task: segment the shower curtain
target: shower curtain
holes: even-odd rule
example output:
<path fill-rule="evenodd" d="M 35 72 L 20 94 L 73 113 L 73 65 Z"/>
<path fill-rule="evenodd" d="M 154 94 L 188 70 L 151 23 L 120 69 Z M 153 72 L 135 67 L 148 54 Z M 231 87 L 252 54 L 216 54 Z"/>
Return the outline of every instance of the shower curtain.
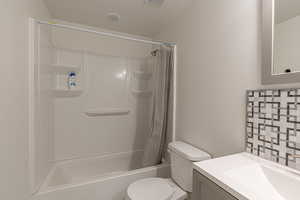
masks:
<path fill-rule="evenodd" d="M 170 142 L 172 137 L 173 101 L 173 76 L 174 64 L 173 59 L 174 55 L 173 48 L 168 46 L 161 46 L 156 52 L 151 59 L 154 59 L 154 68 L 153 79 L 154 85 L 152 111 L 151 121 L 150 128 L 150 133 L 148 137 L 146 142 L 143 160 L 143 165 L 144 167 L 156 165 L 161 163 L 163 156 L 166 152 L 168 142 Z"/>

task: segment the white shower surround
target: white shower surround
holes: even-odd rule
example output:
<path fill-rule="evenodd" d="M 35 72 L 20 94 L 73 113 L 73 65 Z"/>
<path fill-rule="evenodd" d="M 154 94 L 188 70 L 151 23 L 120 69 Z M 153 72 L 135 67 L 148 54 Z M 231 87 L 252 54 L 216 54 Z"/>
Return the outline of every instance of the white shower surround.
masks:
<path fill-rule="evenodd" d="M 136 97 L 134 91 L 151 89 L 151 80 L 135 79 L 134 72 L 151 72 L 151 67 L 148 66 L 146 57 L 150 56 L 152 45 L 101 36 L 89 33 L 72 30 L 57 28 L 52 28 L 52 40 L 55 47 L 59 47 L 58 51 L 58 63 L 62 63 L 68 65 L 80 66 L 81 70 L 79 74 L 81 95 L 75 98 L 59 98 L 55 99 L 55 129 L 54 133 L 55 137 L 54 148 L 55 161 L 60 161 L 68 159 L 80 158 L 140 150 L 144 148 L 145 138 L 149 129 L 147 122 L 150 116 L 149 108 L 151 104 L 151 98 L 142 98 Z M 125 114 L 121 115 L 105 116 L 100 116 L 102 113 L 87 116 L 85 113 L 101 111 L 106 112 L 118 110 L 126 110 Z M 59 81 L 65 83 L 66 78 Z"/>
<path fill-rule="evenodd" d="M 150 116 L 151 94 L 151 88 L 152 70 L 147 66 L 151 66 L 152 59 L 147 59 L 153 46 L 140 43 L 108 38 L 100 38 L 92 34 L 66 30 L 62 31 L 54 30 L 47 37 L 44 44 L 50 44 L 49 47 L 53 48 L 53 63 L 45 63 L 45 67 L 53 67 L 47 71 L 54 75 L 54 85 L 41 92 L 46 92 L 48 99 L 49 106 L 54 106 L 54 113 L 48 116 L 45 112 L 45 117 L 54 117 L 54 127 L 46 126 L 44 141 L 48 141 L 44 149 L 37 149 L 35 145 L 37 133 L 31 132 L 30 139 L 30 170 L 31 174 L 33 199 L 41 200 L 88 199 L 110 199 L 121 200 L 128 185 L 135 180 L 150 177 L 169 177 L 169 164 L 164 164 L 152 167 L 142 168 L 142 159 L 144 144 L 148 128 L 147 120 Z M 102 109 L 97 107 L 98 100 L 88 101 L 88 91 L 94 89 L 87 80 L 92 75 L 102 74 L 97 65 L 107 65 L 107 73 L 119 75 L 112 68 L 120 63 L 119 72 L 126 71 L 124 79 L 118 86 L 125 85 L 124 89 L 116 99 L 108 98 L 106 102 L 118 104 L 123 96 L 128 99 L 127 103 L 112 108 L 116 112 L 109 116 L 109 108 Z M 75 93 L 71 91 L 64 95 L 67 88 L 64 84 L 66 76 L 61 74 L 66 74 L 66 70 L 80 68 L 76 69 L 79 87 Z M 124 124 L 131 117 L 139 120 L 135 124 L 133 120 L 129 120 L 132 124 L 126 128 L 122 127 L 115 129 L 120 122 L 106 123 L 114 118 L 116 120 L 125 119 Z M 111 126 L 115 133 L 108 131 L 107 138 L 100 137 L 101 128 Z M 41 90 L 32 90 L 31 99 Z M 36 83 L 34 78 L 30 87 L 34 88 Z M 72 121 L 76 115 L 80 116 L 80 120 Z M 45 79 L 37 78 L 42 86 Z M 74 130 L 60 129 L 63 125 Z M 94 121 L 91 127 L 86 121 Z M 97 70 L 89 72 L 89 67 Z M 40 73 L 32 68 L 32 73 Z M 77 149 L 78 144 L 86 144 Z M 39 63 L 32 58 L 32 63 Z M 34 100 L 30 99 L 34 108 Z M 34 55 L 34 45 L 31 49 Z M 53 73 L 59 67 L 64 67 Z M 62 120 L 70 121 L 64 124 Z M 54 134 L 48 134 L 51 129 Z M 93 128 L 95 132 L 88 132 Z M 61 138 L 63 134 L 65 137 L 67 132 L 67 137 Z M 118 62 L 108 63 L 113 60 Z M 64 148 L 58 148 L 57 144 Z M 33 117 L 38 115 L 32 113 Z M 101 116 L 103 121 L 101 127 Z M 105 58 L 107 62 L 102 62 Z M 33 155 L 38 152 L 38 156 Z M 40 155 L 44 155 L 43 160 Z M 122 50 L 121 46 L 126 47 Z M 127 94 L 123 93 L 125 89 Z M 73 128 L 77 126 L 78 130 Z M 132 80 L 141 79 L 138 81 Z M 47 138 L 52 140 L 45 140 Z"/>
<path fill-rule="evenodd" d="M 43 27 L 37 26 L 33 19 L 29 19 L 30 29 L 29 45 L 30 43 L 29 51 L 30 55 L 29 60 L 30 65 L 29 70 L 29 158 L 28 156 L 29 164 L 30 188 L 32 193 L 37 191 L 47 175 L 49 171 L 53 166 L 54 154 L 54 100 L 51 92 L 52 88 L 52 74 L 50 69 L 50 65 L 53 61 L 53 53 L 51 41 L 51 29 L 48 27 Z"/>
<path fill-rule="evenodd" d="M 76 98 L 56 98 L 54 103 L 55 107 L 54 117 L 55 121 L 54 125 L 55 145 L 55 161 L 60 161 L 68 159 L 81 158 L 93 156 L 99 156 L 116 153 L 140 150 L 144 149 L 145 142 L 150 129 L 150 108 L 152 99 L 151 96 L 151 80 L 137 79 L 133 77 L 134 72 L 139 71 L 147 73 L 152 73 L 144 70 L 152 69 L 147 64 L 145 59 L 126 58 L 78 52 L 72 52 L 68 50 L 59 50 L 60 54 L 60 62 L 67 64 L 75 64 L 68 61 L 77 61 L 76 66 L 84 66 L 78 76 L 79 89 L 83 93 Z M 67 80 L 65 75 L 58 85 L 66 85 Z M 141 91 L 150 91 L 149 96 L 143 97 Z M 80 63 L 80 57 L 84 57 L 84 64 Z"/>

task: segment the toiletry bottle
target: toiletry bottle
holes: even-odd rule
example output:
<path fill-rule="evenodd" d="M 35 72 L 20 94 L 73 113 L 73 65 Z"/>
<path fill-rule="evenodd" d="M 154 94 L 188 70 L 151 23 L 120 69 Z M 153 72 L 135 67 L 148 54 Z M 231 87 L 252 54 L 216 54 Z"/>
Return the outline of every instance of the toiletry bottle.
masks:
<path fill-rule="evenodd" d="M 68 76 L 68 87 L 71 91 L 72 90 L 76 89 L 76 73 L 74 72 L 70 72 Z"/>

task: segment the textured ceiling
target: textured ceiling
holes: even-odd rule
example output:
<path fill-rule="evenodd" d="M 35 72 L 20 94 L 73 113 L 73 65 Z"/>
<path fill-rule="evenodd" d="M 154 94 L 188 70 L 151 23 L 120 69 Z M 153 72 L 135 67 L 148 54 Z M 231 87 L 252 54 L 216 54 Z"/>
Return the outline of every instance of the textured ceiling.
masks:
<path fill-rule="evenodd" d="M 172 22 L 185 13 L 186 9 L 191 6 L 193 2 L 199 0 L 164 0 L 163 4 L 158 4 L 159 6 L 153 6 L 145 4 L 143 0 L 44 0 L 54 18 L 71 22 L 108 29 L 121 32 L 122 32 L 150 37 L 161 31 L 160 30 L 165 26 Z M 114 22 L 108 19 L 107 14 L 112 12 L 119 14 L 121 18 L 118 22 Z"/>

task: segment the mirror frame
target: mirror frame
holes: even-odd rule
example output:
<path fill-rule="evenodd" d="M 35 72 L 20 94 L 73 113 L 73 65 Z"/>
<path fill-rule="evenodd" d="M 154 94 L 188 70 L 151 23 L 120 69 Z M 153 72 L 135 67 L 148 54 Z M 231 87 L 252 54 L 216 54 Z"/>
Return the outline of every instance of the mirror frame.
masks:
<path fill-rule="evenodd" d="M 262 84 L 282 84 L 300 82 L 300 72 L 284 74 L 272 75 L 273 70 L 273 57 L 274 47 L 273 49 L 274 43 L 274 28 L 275 4 L 275 0 L 262 0 L 262 56 L 261 79 Z"/>

